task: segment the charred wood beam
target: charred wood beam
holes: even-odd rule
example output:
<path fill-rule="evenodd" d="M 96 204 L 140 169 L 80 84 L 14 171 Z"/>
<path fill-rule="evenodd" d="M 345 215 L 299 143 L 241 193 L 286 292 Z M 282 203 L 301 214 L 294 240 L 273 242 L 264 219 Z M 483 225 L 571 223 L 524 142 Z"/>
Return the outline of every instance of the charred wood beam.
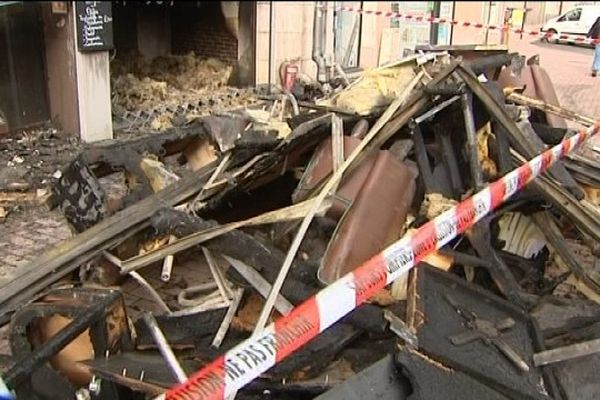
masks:
<path fill-rule="evenodd" d="M 464 188 L 463 182 L 458 164 L 458 162 L 452 143 L 452 139 L 449 133 L 443 129 L 439 124 L 435 124 L 433 129 L 436 137 L 441 145 L 442 149 L 442 158 L 449 176 L 454 196 L 455 199 L 459 199 L 463 192 Z"/>
<path fill-rule="evenodd" d="M 486 260 L 491 264 L 488 270 L 498 288 L 510 301 L 523 308 L 526 305 L 520 295 L 521 290 L 514 276 L 506 264 L 492 246 L 492 235 L 490 229 L 491 218 L 489 217 L 483 219 L 472 227 L 467 233 L 470 242 L 480 257 Z"/>
<path fill-rule="evenodd" d="M 467 90 L 461 94 L 461 104 L 463 113 L 467 142 L 466 140 L 467 151 L 466 151 L 470 169 L 473 187 L 477 191 L 481 190 L 484 186 L 483 173 L 482 173 L 480 161 L 478 155 L 477 135 L 473 112 L 473 100 L 472 93 Z"/>
<path fill-rule="evenodd" d="M 512 60 L 520 55 L 516 53 L 510 53 L 494 55 L 491 55 L 467 62 L 466 66 L 470 68 L 476 75 L 511 64 Z"/>
<path fill-rule="evenodd" d="M 510 145 L 506 129 L 495 121 L 492 121 L 493 127 L 493 132 L 495 132 L 495 148 L 497 156 L 499 173 L 503 175 L 511 171 L 512 167 L 512 162 L 510 152 Z"/>
<path fill-rule="evenodd" d="M 511 146 L 529 159 L 533 158 L 540 153 L 543 149 L 535 145 L 521 130 L 509 115 L 505 108 L 479 81 L 474 74 L 463 66 L 459 66 L 456 72 L 469 88 L 482 102 L 490 114 L 506 131 Z M 560 168 L 561 163 L 557 162 L 554 166 L 550 168 L 549 174 L 560 181 L 560 177 L 554 172 L 556 168 Z"/>
<path fill-rule="evenodd" d="M 433 176 L 433 172 L 430 165 L 424 140 L 420 126 L 415 121 L 411 121 L 409 125 L 414 143 L 416 159 L 419 169 L 419 179 L 421 179 L 427 192 L 442 192 L 438 185 Z"/>
<path fill-rule="evenodd" d="M 186 147 L 194 140 L 201 137 L 209 138 L 209 133 L 203 123 L 197 123 L 186 127 L 169 129 L 162 133 L 140 136 L 136 136 L 131 139 L 124 139 L 112 140 L 95 143 L 84 149 L 80 155 L 81 160 L 87 165 L 93 166 L 94 172 L 97 177 L 101 177 L 112 172 L 114 168 L 132 170 L 136 168 L 138 164 L 137 160 L 132 160 L 131 155 L 135 153 L 141 155 L 145 153 L 156 154 L 162 157 L 181 152 Z"/>
<path fill-rule="evenodd" d="M 199 341 L 208 337 L 212 337 L 217 330 L 226 313 L 226 308 L 221 308 L 198 313 L 178 316 L 164 315 L 157 315 L 156 318 L 158 325 L 166 337 L 170 344 L 174 347 L 181 347 L 190 346 Z M 154 347 L 154 342 L 151 333 L 146 324 L 143 323 L 142 319 L 138 319 L 135 323 L 135 328 L 137 335 L 137 346 L 141 348 Z"/>

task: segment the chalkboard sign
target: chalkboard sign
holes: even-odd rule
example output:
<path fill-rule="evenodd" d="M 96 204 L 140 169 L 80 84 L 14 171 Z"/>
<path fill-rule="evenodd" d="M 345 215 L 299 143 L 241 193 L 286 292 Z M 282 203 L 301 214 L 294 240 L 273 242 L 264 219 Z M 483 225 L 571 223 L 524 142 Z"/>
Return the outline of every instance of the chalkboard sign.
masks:
<path fill-rule="evenodd" d="M 76 15 L 77 37 L 78 50 L 81 52 L 87 52 L 109 50 L 114 48 L 113 42 L 112 11 L 111 2 L 107 1 L 76 1 Z"/>

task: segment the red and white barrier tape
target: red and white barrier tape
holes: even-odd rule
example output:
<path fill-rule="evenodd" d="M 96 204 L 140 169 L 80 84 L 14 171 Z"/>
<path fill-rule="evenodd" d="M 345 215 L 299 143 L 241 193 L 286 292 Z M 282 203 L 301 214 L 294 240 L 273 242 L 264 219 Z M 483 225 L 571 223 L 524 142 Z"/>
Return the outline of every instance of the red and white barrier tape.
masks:
<path fill-rule="evenodd" d="M 327 287 L 266 328 L 262 333 L 239 344 L 189 378 L 186 382 L 171 389 L 163 397 L 169 400 L 187 400 L 206 399 L 221 400 L 234 393 L 315 337 L 367 300 L 376 292 L 407 272 L 430 253 L 446 244 L 496 208 L 540 174 L 546 170 L 561 157 L 574 149 L 585 140 L 598 132 L 600 125 L 596 124 L 588 129 L 583 129 L 577 134 L 534 158 L 493 183 L 481 191 L 430 221 L 411 234 L 405 236 L 359 267 Z"/>
<path fill-rule="evenodd" d="M 420 15 L 413 15 L 394 12 L 389 12 L 370 10 L 357 9 L 352 7 L 338 7 L 334 11 L 343 12 L 354 12 L 359 14 L 381 16 L 389 18 L 401 18 L 410 21 L 426 23 L 448 24 L 455 26 L 470 27 L 482 29 L 487 29 L 491 31 L 509 32 L 513 33 L 541 37 L 545 37 L 550 39 L 567 40 L 581 43 L 596 44 L 600 43 L 600 39 L 590 39 L 582 36 L 546 33 L 539 30 L 527 30 L 516 28 L 510 28 L 504 25 L 489 25 L 481 23 L 463 22 L 451 19 L 440 17 L 435 17 Z"/>

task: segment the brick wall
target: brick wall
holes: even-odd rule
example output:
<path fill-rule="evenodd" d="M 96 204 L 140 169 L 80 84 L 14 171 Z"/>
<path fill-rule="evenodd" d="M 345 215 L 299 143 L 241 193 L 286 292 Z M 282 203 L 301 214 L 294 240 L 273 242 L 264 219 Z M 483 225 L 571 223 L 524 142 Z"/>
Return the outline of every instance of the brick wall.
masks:
<path fill-rule="evenodd" d="M 194 51 L 196 55 L 204 57 L 213 57 L 225 61 L 236 62 L 238 58 L 238 46 L 237 39 L 227 30 L 224 17 L 222 13 L 218 2 L 205 2 L 200 8 L 182 7 L 178 7 L 173 10 L 171 25 L 172 27 L 172 52 L 175 54 L 184 54 L 190 51 Z"/>

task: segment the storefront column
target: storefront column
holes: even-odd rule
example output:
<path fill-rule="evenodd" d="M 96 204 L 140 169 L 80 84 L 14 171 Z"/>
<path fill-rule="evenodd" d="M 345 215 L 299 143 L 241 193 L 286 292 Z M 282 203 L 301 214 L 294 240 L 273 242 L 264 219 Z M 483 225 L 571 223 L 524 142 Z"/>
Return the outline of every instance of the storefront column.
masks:
<path fill-rule="evenodd" d="M 80 138 L 86 142 L 91 142 L 113 138 L 111 107 L 109 57 L 109 51 L 82 52 L 75 49 L 75 60 L 77 80 L 77 93 L 80 128 Z M 77 37 L 76 27 L 73 34 Z"/>

